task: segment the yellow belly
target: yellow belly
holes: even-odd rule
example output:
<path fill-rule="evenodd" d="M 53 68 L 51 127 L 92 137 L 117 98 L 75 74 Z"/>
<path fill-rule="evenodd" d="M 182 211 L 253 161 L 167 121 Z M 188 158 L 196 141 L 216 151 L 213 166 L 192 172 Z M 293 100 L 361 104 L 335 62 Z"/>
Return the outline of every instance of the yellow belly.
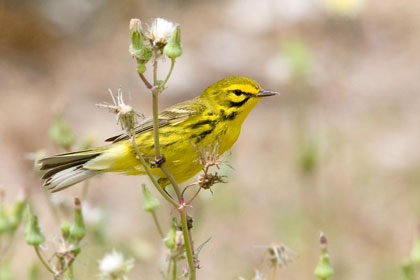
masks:
<path fill-rule="evenodd" d="M 210 145 L 212 148 L 218 142 L 220 155 L 231 148 L 238 138 L 240 131 L 240 126 L 223 124 L 219 124 L 212 128 L 205 125 L 202 127 L 188 130 L 188 125 L 183 125 L 182 130 L 174 126 L 168 126 L 160 128 L 160 143 L 161 153 L 165 156 L 166 160 L 165 164 L 178 183 L 184 182 L 191 178 L 202 170 L 197 149 L 201 149 Z M 85 168 L 107 172 L 120 172 L 129 175 L 138 175 L 145 174 L 144 168 L 140 162 L 136 159 L 134 150 L 130 142 L 126 140 L 110 145 L 104 153 L 87 163 Z M 153 132 L 148 131 L 143 133 L 136 135 L 136 141 L 142 154 L 149 163 L 154 159 Z M 167 178 L 159 168 L 153 168 L 152 173 L 159 178 Z"/>

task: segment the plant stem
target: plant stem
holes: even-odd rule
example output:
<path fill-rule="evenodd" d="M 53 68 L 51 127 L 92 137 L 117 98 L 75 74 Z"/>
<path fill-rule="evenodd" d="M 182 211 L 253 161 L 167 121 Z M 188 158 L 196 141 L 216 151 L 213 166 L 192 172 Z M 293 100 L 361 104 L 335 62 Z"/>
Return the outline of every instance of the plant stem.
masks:
<path fill-rule="evenodd" d="M 153 83 L 155 87 L 157 84 L 157 72 L 158 66 L 157 68 L 158 64 L 158 50 L 156 49 L 154 50 L 153 61 Z"/>
<path fill-rule="evenodd" d="M 144 75 L 139 73 L 139 76 L 145 85 L 148 89 L 152 89 L 153 87 Z"/>
<path fill-rule="evenodd" d="M 189 269 L 190 280 L 195 280 L 196 278 L 196 271 L 194 261 L 194 256 L 193 256 L 191 243 L 189 233 L 187 221 L 187 216 L 186 211 L 187 210 L 183 209 L 179 211 L 181 219 L 181 223 L 184 240 L 186 251 Z"/>
<path fill-rule="evenodd" d="M 41 262 L 48 271 L 54 275 L 55 275 L 55 273 L 52 269 L 44 259 L 40 253 L 39 250 L 39 246 L 34 246 L 35 251 L 37 255 Z"/>
<path fill-rule="evenodd" d="M 180 215 L 183 234 L 190 273 L 190 280 L 196 280 L 196 273 L 191 241 L 188 228 L 186 209 L 183 204 L 183 200 L 180 189 L 175 179 L 163 163 L 162 162 L 159 166 L 162 171 L 170 181 L 178 198 L 179 204 L 170 198 L 163 190 L 157 182 L 146 163 L 139 150 L 134 138 L 134 131 L 132 128 L 131 141 L 141 161 L 145 168 L 146 172 L 161 194 L 177 208 Z M 159 140 L 159 130 L 158 107 L 158 97 L 163 89 L 159 87 L 157 78 L 158 60 L 157 50 L 154 51 L 153 70 L 153 87 L 151 88 L 153 99 L 153 126 L 155 153 L 155 161 L 161 160 L 161 156 Z M 170 73 L 167 75 L 170 76 L 174 66 L 171 65 Z M 165 82 L 170 78 L 168 76 Z M 174 60 L 171 61 L 174 65 Z M 142 78 L 141 74 L 139 78 Z M 142 79 L 144 83 L 146 81 Z M 145 83 L 148 88 L 147 83 Z"/>
<path fill-rule="evenodd" d="M 173 259 L 173 263 L 172 266 L 173 264 L 172 271 L 172 280 L 176 280 L 177 278 L 177 263 L 175 259 Z"/>
<path fill-rule="evenodd" d="M 159 184 L 156 179 L 152 173 L 140 151 L 136 142 L 135 141 L 135 136 L 134 129 L 132 129 L 131 132 L 131 143 L 136 153 L 138 158 L 142 164 L 147 174 L 151 180 L 153 184 L 162 196 L 169 202 L 177 209 L 181 206 L 173 200 L 163 189 Z"/>
<path fill-rule="evenodd" d="M 175 64 L 175 59 L 171 59 L 171 64 L 170 69 L 165 80 L 164 81 L 161 85 L 162 86 L 160 86 L 162 90 L 164 89 L 166 84 L 170 77 L 173 71 Z"/>
<path fill-rule="evenodd" d="M 272 275 L 271 276 L 271 280 L 275 280 L 276 278 L 277 273 L 277 269 L 278 265 L 276 261 L 273 267 Z"/>
<path fill-rule="evenodd" d="M 186 203 L 184 204 L 188 205 L 195 199 L 200 192 L 202 188 L 200 185 L 197 191 L 196 191 L 190 200 Z"/>
<path fill-rule="evenodd" d="M 166 274 L 165 280 L 169 280 L 171 270 L 172 260 L 173 260 L 172 257 L 169 259 L 169 261 Z"/>
<path fill-rule="evenodd" d="M 155 224 L 162 239 L 164 238 L 164 234 L 157 218 L 155 211 L 152 211 L 151 213 Z"/>
<path fill-rule="evenodd" d="M 181 204 L 182 207 L 183 199 L 181 193 L 180 188 L 172 174 L 169 171 L 165 165 L 166 164 L 162 164 L 160 168 L 165 175 L 170 181 L 174 189 L 180 204 Z"/>
<path fill-rule="evenodd" d="M 152 88 L 153 100 L 153 122 L 154 138 L 155 156 L 155 160 L 157 161 L 161 159 L 160 147 L 159 136 L 159 128 L 158 109 L 158 96 L 160 91 L 158 88 L 154 88 L 153 90 Z"/>

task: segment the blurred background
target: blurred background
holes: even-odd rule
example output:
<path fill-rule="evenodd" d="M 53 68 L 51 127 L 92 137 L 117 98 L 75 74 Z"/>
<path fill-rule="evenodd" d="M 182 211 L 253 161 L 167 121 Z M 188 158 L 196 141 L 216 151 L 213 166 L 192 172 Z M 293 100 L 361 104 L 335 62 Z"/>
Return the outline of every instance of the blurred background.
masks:
<path fill-rule="evenodd" d="M 73 130 L 76 141 L 72 149 L 78 149 L 87 142 L 102 146 L 107 137 L 120 133 L 113 114 L 96 108 L 95 104 L 110 100 L 108 88 L 115 90 L 121 86 L 131 105 L 146 115 L 151 115 L 151 98 L 135 72 L 135 63 L 128 53 L 128 24 L 131 17 L 141 18 L 144 27 L 156 17 L 166 18 L 181 25 L 184 54 L 179 58 L 160 104 L 162 108 L 198 95 L 209 85 L 229 75 L 242 75 L 254 78 L 265 88 L 280 91 L 282 96 L 263 100 L 246 120 L 239 140 L 225 158 L 233 168 L 223 167 L 222 172 L 228 176 L 228 183 L 215 186 L 212 193 L 202 192 L 191 210 L 194 220 L 194 239 L 198 245 L 212 237 L 200 254 L 199 279 L 235 279 L 239 276 L 251 279 L 255 269 L 270 272 L 266 249 L 273 244 L 286 244 L 294 253 L 293 262 L 280 269 L 278 279 L 314 279 L 313 272 L 318 260 L 320 230 L 326 234 L 336 279 L 402 279 L 400 262 L 409 255 L 417 230 L 420 211 L 420 94 L 420 33 L 419 0 L 299 0 L 161 1 L 6 0 L 0 2 L 0 188 L 5 191 L 4 201 L 12 202 L 20 188 L 26 188 L 51 248 L 60 234 L 59 223 L 49 209 L 49 202 L 64 209 L 72 203 L 74 196 L 83 196 L 81 184 L 54 195 L 46 194 L 30 159 L 37 153 L 52 154 L 62 151 L 51 141 L 51 127 L 55 120 L 66 122 Z M 97 260 L 114 248 L 135 259 L 135 267 L 128 275 L 130 279 L 160 279 L 164 266 L 165 252 L 150 215 L 142 209 L 141 183 L 150 184 L 147 178 L 106 174 L 90 181 L 88 191 L 83 200 L 90 235 L 82 244 L 82 253 L 75 263 L 76 279 L 93 279 L 98 273 Z M 32 248 L 24 243 L 22 228 L 15 239 L 9 265 L 16 279 L 26 279 L 27 269 L 34 263 L 39 263 Z M 174 211 L 163 202 L 158 212 L 166 230 Z M 161 71 L 165 74 L 169 65 L 167 60 Z M 40 266 L 41 275 L 48 276 Z"/>

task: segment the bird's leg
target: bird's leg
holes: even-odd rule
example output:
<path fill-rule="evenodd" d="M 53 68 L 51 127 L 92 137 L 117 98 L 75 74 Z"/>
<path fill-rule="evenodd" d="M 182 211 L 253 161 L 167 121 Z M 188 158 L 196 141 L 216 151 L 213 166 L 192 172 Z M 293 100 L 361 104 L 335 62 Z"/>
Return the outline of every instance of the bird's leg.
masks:
<path fill-rule="evenodd" d="M 160 158 L 155 158 L 155 160 L 154 161 L 150 161 L 151 167 L 152 168 L 160 168 L 166 161 L 166 159 L 164 155 L 162 154 L 161 153 Z"/>

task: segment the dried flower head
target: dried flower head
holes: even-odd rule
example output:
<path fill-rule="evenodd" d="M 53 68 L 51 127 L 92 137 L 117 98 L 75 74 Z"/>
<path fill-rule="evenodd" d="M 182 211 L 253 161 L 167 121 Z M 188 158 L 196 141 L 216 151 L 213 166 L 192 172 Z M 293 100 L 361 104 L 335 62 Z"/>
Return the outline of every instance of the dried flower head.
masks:
<path fill-rule="evenodd" d="M 133 268 L 133 264 L 134 260 L 133 259 L 125 260 L 123 254 L 114 250 L 113 252 L 105 255 L 102 259 L 98 261 L 101 279 L 107 280 L 110 279 L 121 279 L 127 272 Z"/>
<path fill-rule="evenodd" d="M 102 104 L 97 104 L 97 107 L 107 109 L 111 112 L 116 114 L 117 123 L 120 124 L 121 128 L 126 131 L 130 134 L 132 129 L 138 124 L 137 117 L 143 118 L 144 116 L 138 113 L 129 105 L 125 104 L 121 88 L 119 88 L 117 92 L 117 97 L 115 98 L 111 90 L 109 90 L 113 101 L 113 104 L 106 103 Z"/>
<path fill-rule="evenodd" d="M 213 145 L 205 145 L 204 147 L 200 147 L 192 142 L 193 145 L 196 149 L 199 154 L 199 158 L 197 159 L 201 162 L 200 163 L 204 168 L 208 168 L 212 166 L 216 166 L 217 168 L 224 163 L 219 152 L 219 141 L 215 141 L 217 142 Z"/>
<path fill-rule="evenodd" d="M 294 253 L 289 247 L 284 244 L 280 244 L 276 245 L 273 245 L 269 247 L 269 249 L 270 259 L 274 266 L 275 265 L 281 267 L 293 261 Z"/>
<path fill-rule="evenodd" d="M 216 171 L 213 175 L 213 173 L 204 172 L 204 173 L 199 175 L 198 178 L 198 185 L 203 189 L 211 189 L 212 186 L 218 183 L 226 183 L 226 181 L 224 179 L 226 176 L 219 175 Z"/>
<path fill-rule="evenodd" d="M 152 23 L 146 36 L 150 39 L 152 45 L 166 45 L 169 41 L 176 27 L 177 26 L 173 23 L 165 19 L 161 18 L 156 18 Z"/>

